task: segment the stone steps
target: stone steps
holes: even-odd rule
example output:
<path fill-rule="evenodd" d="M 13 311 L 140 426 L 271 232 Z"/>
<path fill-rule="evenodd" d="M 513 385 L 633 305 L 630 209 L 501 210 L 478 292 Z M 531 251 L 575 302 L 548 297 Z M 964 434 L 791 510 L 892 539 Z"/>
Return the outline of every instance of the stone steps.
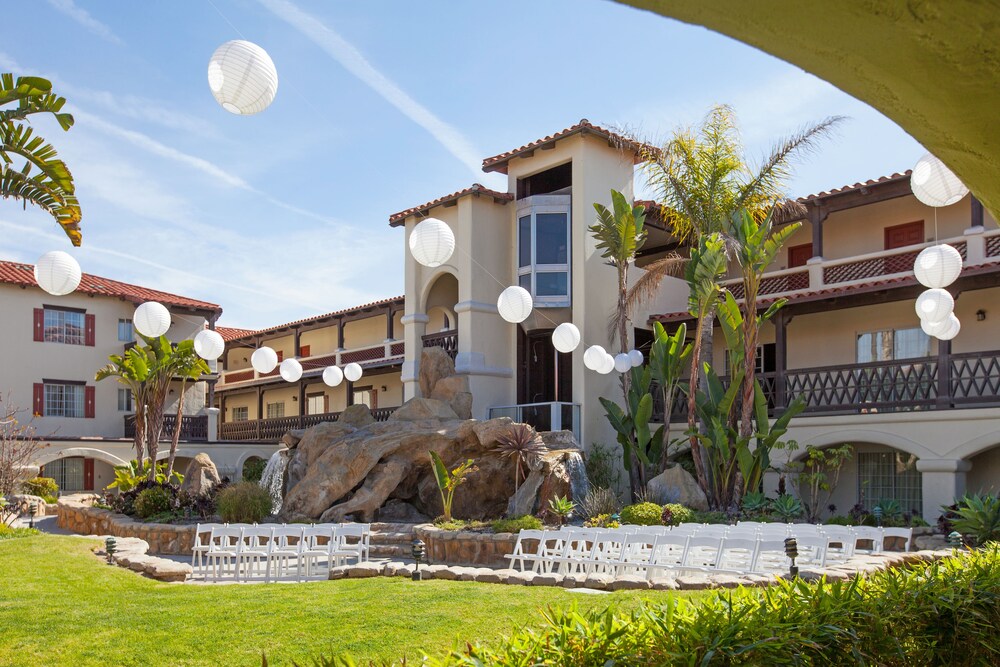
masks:
<path fill-rule="evenodd" d="M 373 523 L 370 538 L 370 558 L 388 558 L 392 559 L 407 558 L 411 555 L 411 543 L 416 537 L 413 524 L 393 523 Z"/>

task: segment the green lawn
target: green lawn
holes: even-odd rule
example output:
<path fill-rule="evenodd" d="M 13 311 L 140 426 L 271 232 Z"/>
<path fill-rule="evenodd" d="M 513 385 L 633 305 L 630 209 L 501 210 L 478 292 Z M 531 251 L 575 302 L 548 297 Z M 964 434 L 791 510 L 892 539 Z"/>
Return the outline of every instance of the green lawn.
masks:
<path fill-rule="evenodd" d="M 107 566 L 89 552 L 95 542 L 75 537 L 43 536 L 0 541 L 0 665 L 40 667 L 56 665 L 124 665 L 261 665 L 260 654 L 265 651 L 271 666 L 305 662 L 317 653 L 348 653 L 363 659 L 419 658 L 422 652 L 437 653 L 451 646 L 455 639 L 490 640 L 527 624 L 541 624 L 541 610 L 550 605 L 586 608 L 636 604 L 641 599 L 664 601 L 668 593 L 653 592 L 582 595 L 555 588 L 494 585 L 465 582 L 428 581 L 416 583 L 398 577 L 291 584 L 213 586 L 158 583 L 117 567 Z"/>

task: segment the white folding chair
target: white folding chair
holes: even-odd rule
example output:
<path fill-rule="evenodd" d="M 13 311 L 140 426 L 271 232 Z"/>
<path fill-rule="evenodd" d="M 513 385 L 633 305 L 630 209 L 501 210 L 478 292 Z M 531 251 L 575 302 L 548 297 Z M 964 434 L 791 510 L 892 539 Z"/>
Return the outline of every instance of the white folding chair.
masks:
<path fill-rule="evenodd" d="M 826 563 L 829 544 L 831 537 L 824 535 L 805 535 L 796 537 L 798 556 L 796 561 L 797 565 L 806 565 L 821 568 L 825 567 Z"/>
<path fill-rule="evenodd" d="M 208 549 L 203 553 L 209 568 L 211 568 L 213 579 L 218 580 L 220 564 L 224 575 L 228 565 L 232 565 L 238 578 L 239 561 L 243 529 L 229 526 L 217 526 L 212 529 L 209 540 Z"/>
<path fill-rule="evenodd" d="M 617 568 L 617 564 L 623 553 L 623 545 L 629 534 L 612 531 L 597 536 L 594 540 L 590 554 L 584 560 L 585 573 L 614 573 Z"/>
<path fill-rule="evenodd" d="M 785 553 L 785 546 L 784 539 L 772 539 L 768 540 L 758 540 L 756 546 L 757 553 L 752 572 L 766 573 L 770 573 L 783 571 L 787 572 L 789 561 Z"/>
<path fill-rule="evenodd" d="M 329 566 L 333 564 L 333 552 L 338 546 L 338 540 L 335 533 L 338 529 L 327 527 L 318 527 L 311 526 L 303 528 L 298 551 L 298 567 L 299 579 L 311 576 L 313 564 L 323 559 Z"/>
<path fill-rule="evenodd" d="M 904 551 L 911 551 L 912 545 L 912 528 L 892 527 L 882 528 L 882 549 L 885 549 L 887 538 L 901 538 L 904 542 Z"/>
<path fill-rule="evenodd" d="M 368 556 L 370 528 L 369 524 L 356 524 L 348 523 L 331 529 L 331 533 L 335 539 L 337 545 L 331 552 L 332 564 L 340 565 L 353 558 L 358 564 L 368 560 Z"/>
<path fill-rule="evenodd" d="M 217 527 L 221 527 L 222 524 L 212 523 L 207 523 L 203 524 L 199 523 L 196 527 L 193 538 L 191 567 L 196 573 L 203 569 L 204 565 L 203 557 L 210 547 L 212 530 Z"/>
<path fill-rule="evenodd" d="M 251 526 L 242 529 L 237 565 L 245 564 L 244 580 L 249 580 L 263 561 L 267 564 L 268 554 L 273 528 L 261 526 Z M 265 581 L 269 579 L 269 568 L 265 573 Z M 236 573 L 239 578 L 239 566 Z"/>
<path fill-rule="evenodd" d="M 848 559 L 853 555 L 856 542 L 856 536 L 853 527 L 849 526 L 829 525 L 824 525 L 821 534 L 828 538 L 827 561 L 842 561 Z"/>
<path fill-rule="evenodd" d="M 554 565 L 558 565 L 558 571 L 562 574 L 573 574 L 579 572 L 585 572 L 588 559 L 594 547 L 594 543 L 597 538 L 597 531 L 591 530 L 576 530 L 568 533 L 564 536 L 562 553 L 557 556 L 553 556 L 549 559 Z"/>
<path fill-rule="evenodd" d="M 523 529 L 518 533 L 513 552 L 504 556 L 510 561 L 510 567 L 515 569 L 515 562 L 521 571 L 525 571 L 525 561 L 530 561 L 532 564 L 532 569 L 536 572 L 539 565 L 539 559 L 543 554 L 543 547 L 545 531 L 541 530 L 527 529 Z M 534 550 L 529 550 L 526 545 L 532 545 Z"/>
<path fill-rule="evenodd" d="M 868 526 L 857 526 L 853 528 L 855 541 L 854 552 L 860 551 L 867 553 L 874 553 L 882 550 L 882 529 Z M 857 542 L 871 542 L 870 548 L 858 548 Z"/>
<path fill-rule="evenodd" d="M 706 536 L 697 534 L 688 538 L 688 546 L 681 569 L 703 571 L 716 569 L 723 537 L 719 536 Z"/>
<path fill-rule="evenodd" d="M 283 525 L 273 528 L 268 545 L 265 579 L 269 581 L 273 562 L 275 570 L 275 578 L 280 579 L 283 575 L 287 576 L 293 561 L 295 565 L 297 579 L 300 575 L 299 545 L 302 539 L 303 525 Z"/>
<path fill-rule="evenodd" d="M 650 553 L 649 559 L 645 566 L 647 573 L 647 578 L 651 579 L 659 572 L 664 570 L 673 571 L 681 569 L 687 557 L 690 536 L 678 534 L 664 534 L 656 537 Z"/>
<path fill-rule="evenodd" d="M 722 540 L 716 561 L 715 569 L 719 571 L 738 573 L 752 572 L 756 560 L 759 541 L 754 537 L 727 537 Z"/>

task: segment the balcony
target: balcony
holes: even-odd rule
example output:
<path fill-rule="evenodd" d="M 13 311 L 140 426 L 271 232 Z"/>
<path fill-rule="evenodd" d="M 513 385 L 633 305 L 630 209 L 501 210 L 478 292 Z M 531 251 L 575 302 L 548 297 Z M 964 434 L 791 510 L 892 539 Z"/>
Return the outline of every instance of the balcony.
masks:
<path fill-rule="evenodd" d="M 1000 350 L 934 356 L 922 358 L 789 370 L 782 374 L 766 373 L 758 376 L 772 415 L 799 395 L 807 402 L 804 414 L 829 415 L 992 407 L 1000 405 Z M 684 422 L 687 416 L 687 397 L 680 392 L 671 407 L 671 422 Z M 664 414 L 662 395 L 654 391 L 654 421 L 662 422 Z"/>
<path fill-rule="evenodd" d="M 340 412 L 326 413 L 276 418 L 228 422 L 220 424 L 220 440 L 227 441 L 243 441 L 276 442 L 287 432 L 291 430 L 308 428 L 324 422 L 337 422 L 340 416 Z M 398 407 L 378 408 L 371 411 L 372 415 L 376 421 L 386 421 L 389 417 Z"/>
<path fill-rule="evenodd" d="M 454 361 L 457 354 L 458 342 L 458 334 L 457 330 L 451 330 L 422 336 L 423 348 L 436 347 L 442 347 Z"/>
<path fill-rule="evenodd" d="M 208 440 L 208 415 L 185 415 L 182 420 L 180 438 L 183 441 L 204 442 Z M 163 422 L 160 440 L 172 440 L 176 426 L 176 414 L 168 414 L 163 416 Z M 126 438 L 135 438 L 135 415 L 124 415 L 124 433 Z"/>
<path fill-rule="evenodd" d="M 554 402 L 544 402 L 527 404 L 490 407 L 489 412 L 489 418 L 510 417 L 515 423 L 527 423 L 538 431 L 551 431 L 570 430 L 579 443 L 581 434 L 580 429 L 581 405 L 576 403 Z"/>
<path fill-rule="evenodd" d="M 331 353 L 298 358 L 303 367 L 303 378 L 321 375 L 323 369 L 331 365 L 342 366 L 354 362 L 366 367 L 387 365 L 393 362 L 401 362 L 404 349 L 403 341 L 394 341 L 348 350 L 342 350 Z M 253 385 L 265 381 L 277 381 L 280 377 L 277 368 L 268 373 L 260 373 L 251 367 L 246 369 L 234 370 L 221 373 L 217 389 L 229 389 L 235 386 Z"/>

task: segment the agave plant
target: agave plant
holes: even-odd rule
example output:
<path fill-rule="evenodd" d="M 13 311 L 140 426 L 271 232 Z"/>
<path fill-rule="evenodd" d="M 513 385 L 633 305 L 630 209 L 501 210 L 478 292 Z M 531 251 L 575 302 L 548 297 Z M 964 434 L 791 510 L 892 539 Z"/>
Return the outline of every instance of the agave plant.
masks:
<path fill-rule="evenodd" d="M 534 429 L 525 424 L 513 424 L 508 433 L 497 437 L 497 445 L 493 450 L 500 454 L 514 459 L 515 465 L 515 492 L 519 487 L 520 480 L 527 477 L 527 469 L 535 458 L 539 457 L 547 451 L 543 441 Z"/>
<path fill-rule="evenodd" d="M 993 495 L 973 495 L 965 495 L 954 511 L 957 516 L 953 521 L 954 529 L 964 535 L 970 535 L 974 536 L 978 545 L 982 546 L 988 542 L 1000 540 L 1000 498 Z"/>
<path fill-rule="evenodd" d="M 802 505 L 798 498 L 791 495 L 782 495 L 772 501 L 771 506 L 771 511 L 783 521 L 789 524 L 792 520 L 801 516 L 804 510 Z"/>

